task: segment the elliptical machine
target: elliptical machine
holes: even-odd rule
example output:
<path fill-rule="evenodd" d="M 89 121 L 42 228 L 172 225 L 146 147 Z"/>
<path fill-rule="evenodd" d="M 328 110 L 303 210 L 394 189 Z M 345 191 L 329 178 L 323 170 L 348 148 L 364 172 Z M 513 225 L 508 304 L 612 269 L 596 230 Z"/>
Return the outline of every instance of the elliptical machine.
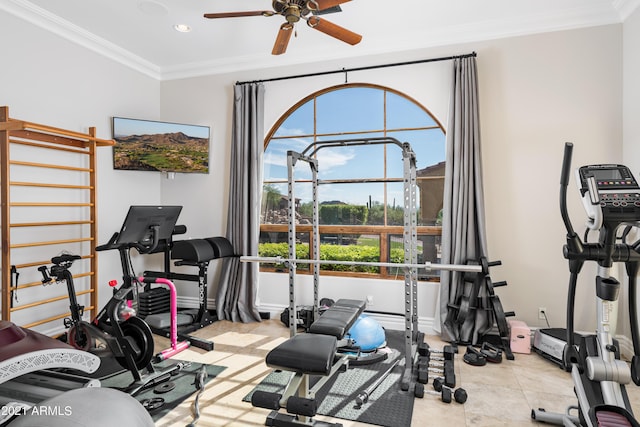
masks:
<path fill-rule="evenodd" d="M 570 369 L 579 406 L 570 406 L 565 414 L 548 413 L 541 409 L 532 411 L 531 416 L 538 421 L 570 427 L 578 425 L 588 427 L 603 426 L 640 426 L 633 414 L 625 386 L 632 381 L 640 386 L 640 339 L 638 333 L 638 324 L 636 294 L 636 280 L 640 258 L 640 241 L 630 244 L 625 241 L 631 228 L 640 228 L 640 187 L 627 166 L 612 164 L 582 166 L 577 171 L 577 180 L 584 207 L 588 215 L 587 228 L 583 242 L 574 230 L 568 214 L 566 202 L 566 191 L 569 180 L 573 145 L 566 142 L 561 176 L 560 209 L 567 233 L 563 252 L 565 259 L 569 260 L 570 278 L 568 291 L 566 345 L 563 358 L 564 366 Z M 574 339 L 575 296 L 578 276 L 585 261 L 595 261 L 598 266 L 595 286 L 597 299 L 597 328 L 595 334 L 582 336 L 578 346 Z M 619 343 L 614 339 L 620 281 L 610 275 L 612 266 L 617 262 L 624 262 L 628 277 L 629 312 L 634 353 L 630 366 L 620 359 Z M 599 231 L 598 243 L 586 243 L 589 230 Z M 578 416 L 569 413 L 572 409 L 578 409 Z"/>

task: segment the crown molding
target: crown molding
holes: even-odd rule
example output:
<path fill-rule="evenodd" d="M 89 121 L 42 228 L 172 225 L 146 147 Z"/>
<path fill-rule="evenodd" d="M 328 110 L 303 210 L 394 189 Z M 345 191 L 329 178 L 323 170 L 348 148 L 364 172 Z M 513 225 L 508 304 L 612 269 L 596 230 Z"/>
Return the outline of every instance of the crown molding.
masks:
<path fill-rule="evenodd" d="M 619 15 L 622 22 L 624 22 L 640 5 L 640 0 L 612 0 L 613 7 L 615 8 Z"/>
<path fill-rule="evenodd" d="M 354 52 L 343 53 L 342 57 L 337 52 L 329 50 L 323 52 L 317 51 L 295 57 L 274 59 L 261 56 L 244 56 L 192 63 L 160 67 L 90 32 L 41 8 L 26 0 L 0 0 L 0 9 L 121 64 L 159 81 L 197 77 L 257 69 L 263 69 L 314 62 L 321 60 L 337 60 L 352 57 Z M 492 21 L 482 21 L 471 24 L 457 26 L 430 33 L 419 30 L 401 44 L 405 51 L 450 45 L 554 31 L 567 30 L 622 22 L 640 6 L 640 0 L 611 0 L 613 8 L 606 10 L 596 5 L 576 10 L 569 10 L 557 15 L 552 14 L 547 11 L 510 22 L 507 26 L 499 25 Z M 381 37 L 358 47 L 358 56 L 398 53 L 398 45 L 387 46 L 385 38 Z"/>
<path fill-rule="evenodd" d="M 126 66 L 155 79 L 161 80 L 161 72 L 160 67 L 133 54 L 127 50 L 89 32 L 80 27 L 49 12 L 25 0 L 1 0 L 0 9 L 41 28 L 95 52 L 100 55 Z"/>

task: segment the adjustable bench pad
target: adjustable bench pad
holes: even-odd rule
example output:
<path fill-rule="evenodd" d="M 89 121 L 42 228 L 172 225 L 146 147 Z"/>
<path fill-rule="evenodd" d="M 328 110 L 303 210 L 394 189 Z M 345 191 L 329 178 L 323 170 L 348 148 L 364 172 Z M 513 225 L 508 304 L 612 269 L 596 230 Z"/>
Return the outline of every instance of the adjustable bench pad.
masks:
<path fill-rule="evenodd" d="M 330 374 L 337 348 L 337 341 L 335 337 L 326 335 L 304 334 L 299 334 L 284 342 L 269 352 L 266 358 L 266 363 L 269 367 L 306 374 L 326 376 Z"/>
<path fill-rule="evenodd" d="M 364 301 L 340 299 L 320 316 L 311 326 L 308 333 L 296 335 L 278 346 L 269 352 L 266 358 L 266 364 L 271 368 L 313 375 L 329 376 L 337 350 L 337 340 L 342 338 L 348 331 L 363 311 L 366 305 Z"/>
<path fill-rule="evenodd" d="M 357 319 L 360 314 L 364 311 L 366 305 L 364 301 L 348 299 L 339 299 L 315 321 L 310 327 L 309 332 L 313 334 L 330 335 L 342 339 Z"/>

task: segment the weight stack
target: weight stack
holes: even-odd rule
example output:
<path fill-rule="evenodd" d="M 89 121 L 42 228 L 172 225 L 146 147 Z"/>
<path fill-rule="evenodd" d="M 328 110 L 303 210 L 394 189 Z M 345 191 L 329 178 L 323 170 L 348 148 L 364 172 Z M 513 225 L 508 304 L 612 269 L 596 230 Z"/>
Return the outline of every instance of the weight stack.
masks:
<path fill-rule="evenodd" d="M 139 294 L 138 311 L 137 316 L 143 319 L 148 316 L 153 314 L 170 312 L 170 291 L 162 286 L 157 288 L 154 288 Z"/>

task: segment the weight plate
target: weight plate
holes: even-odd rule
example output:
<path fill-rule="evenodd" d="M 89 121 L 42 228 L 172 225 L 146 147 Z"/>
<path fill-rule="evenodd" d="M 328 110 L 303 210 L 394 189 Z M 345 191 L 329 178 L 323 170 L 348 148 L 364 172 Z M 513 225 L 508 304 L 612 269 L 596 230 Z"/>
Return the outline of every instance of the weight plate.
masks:
<path fill-rule="evenodd" d="M 167 381 L 159 385 L 154 388 L 154 393 L 159 394 L 167 393 L 168 392 L 172 390 L 176 387 L 175 383 L 171 381 Z"/>
<path fill-rule="evenodd" d="M 148 398 L 150 399 L 145 399 L 141 401 L 142 406 L 149 411 L 155 410 L 163 406 L 165 402 L 166 401 L 162 398 Z"/>
<path fill-rule="evenodd" d="M 146 368 L 151 361 L 154 355 L 154 348 L 153 335 L 147 323 L 143 320 L 134 316 L 121 323 L 120 324 L 124 338 L 130 341 L 130 347 L 135 350 L 134 361 L 137 368 L 142 369 Z M 125 357 L 117 357 L 116 359 L 121 366 L 128 369 Z"/>
<path fill-rule="evenodd" d="M 492 295 L 490 299 L 495 315 L 496 324 L 498 328 L 501 338 L 509 337 L 509 328 L 508 323 L 506 319 L 506 315 L 503 309 L 503 307 L 499 298 L 497 295 Z"/>

